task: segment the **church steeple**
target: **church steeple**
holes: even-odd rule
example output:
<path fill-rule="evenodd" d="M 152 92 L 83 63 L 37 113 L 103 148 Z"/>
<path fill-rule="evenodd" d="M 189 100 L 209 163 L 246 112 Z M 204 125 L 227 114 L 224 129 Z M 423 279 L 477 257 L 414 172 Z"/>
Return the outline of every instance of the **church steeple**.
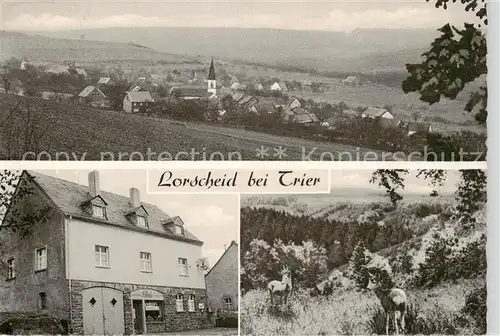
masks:
<path fill-rule="evenodd" d="M 215 69 L 213 60 L 212 58 L 209 70 L 208 78 L 206 79 L 211 80 L 216 80 L 215 71 Z"/>
<path fill-rule="evenodd" d="M 207 83 L 208 87 L 207 88 L 207 92 L 212 94 L 212 95 L 216 96 L 216 80 L 214 62 L 212 58 L 211 62 L 207 79 Z"/>

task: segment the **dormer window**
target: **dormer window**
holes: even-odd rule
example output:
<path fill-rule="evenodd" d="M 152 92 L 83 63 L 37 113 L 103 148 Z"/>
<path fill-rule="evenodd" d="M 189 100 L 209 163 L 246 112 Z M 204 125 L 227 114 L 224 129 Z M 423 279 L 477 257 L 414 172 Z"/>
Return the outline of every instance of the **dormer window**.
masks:
<path fill-rule="evenodd" d="M 182 225 L 175 225 L 175 233 L 179 235 L 184 236 L 184 229 Z"/>
<path fill-rule="evenodd" d="M 148 226 L 147 221 L 145 216 L 136 215 L 136 222 L 137 226 L 147 228 Z"/>
<path fill-rule="evenodd" d="M 92 205 L 92 213 L 94 217 L 102 218 L 106 218 L 106 208 L 102 206 L 96 205 Z"/>
<path fill-rule="evenodd" d="M 86 215 L 91 216 L 97 218 L 106 219 L 108 218 L 106 212 L 106 207 L 108 204 L 101 196 L 97 195 L 86 201 L 82 203 L 82 209 Z"/>

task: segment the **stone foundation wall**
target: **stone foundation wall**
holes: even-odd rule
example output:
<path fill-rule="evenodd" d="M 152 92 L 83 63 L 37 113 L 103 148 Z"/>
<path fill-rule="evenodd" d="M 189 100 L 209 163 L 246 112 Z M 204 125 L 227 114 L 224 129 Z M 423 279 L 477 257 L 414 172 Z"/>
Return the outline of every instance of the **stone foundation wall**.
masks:
<path fill-rule="evenodd" d="M 156 333 L 197 329 L 209 327 L 210 325 L 206 312 L 200 312 L 198 309 L 198 303 L 203 303 L 207 306 L 206 289 L 198 289 L 128 284 L 72 280 L 71 283 L 68 281 L 69 300 L 68 305 L 70 309 L 69 313 L 70 317 L 69 332 L 72 334 L 83 334 L 83 318 L 82 291 L 87 288 L 101 286 L 116 289 L 123 292 L 124 308 L 125 334 L 129 335 L 133 333 L 133 321 L 131 293 L 140 289 L 152 289 L 164 294 L 164 311 L 162 323 L 152 323 L 147 325 L 151 330 L 147 330 L 148 333 Z M 183 294 L 184 298 L 184 309 L 187 310 L 187 305 L 188 295 L 195 295 L 195 312 L 176 312 L 176 294 Z"/>

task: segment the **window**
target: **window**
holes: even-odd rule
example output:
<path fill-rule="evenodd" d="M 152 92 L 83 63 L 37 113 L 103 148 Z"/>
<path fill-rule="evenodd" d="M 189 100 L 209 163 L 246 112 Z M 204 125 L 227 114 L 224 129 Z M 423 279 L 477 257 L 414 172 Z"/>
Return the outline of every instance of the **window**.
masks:
<path fill-rule="evenodd" d="M 147 222 L 145 217 L 143 216 L 136 215 L 138 216 L 136 216 L 137 220 L 137 225 L 143 227 L 147 227 Z"/>
<path fill-rule="evenodd" d="M 183 258 L 178 258 L 179 270 L 179 274 L 183 276 L 187 276 L 188 274 L 188 270 L 187 259 Z"/>
<path fill-rule="evenodd" d="M 184 236 L 184 228 L 180 225 L 175 225 L 175 232 L 176 234 Z"/>
<path fill-rule="evenodd" d="M 164 302 L 162 301 L 145 301 L 145 312 L 146 322 L 161 322 L 163 321 L 164 309 Z"/>
<path fill-rule="evenodd" d="M 106 217 L 105 212 L 105 208 L 101 206 L 96 205 L 92 205 L 92 208 L 93 216 L 101 218 L 105 218 Z"/>
<path fill-rule="evenodd" d="M 40 309 L 46 309 L 47 307 L 46 297 L 46 293 L 44 292 L 40 292 L 39 295 L 39 305 Z"/>
<path fill-rule="evenodd" d="M 109 248 L 105 246 L 95 245 L 95 266 L 98 267 L 109 267 Z"/>
<path fill-rule="evenodd" d="M 141 271 L 144 272 L 152 272 L 152 265 L 151 258 L 151 254 L 146 252 L 140 252 L 140 259 Z"/>
<path fill-rule="evenodd" d="M 176 297 L 176 308 L 177 312 L 182 312 L 184 311 L 183 300 L 183 295 L 181 294 L 177 294 Z"/>
<path fill-rule="evenodd" d="M 232 309 L 232 298 L 226 298 L 224 300 L 226 310 L 227 309 Z"/>
<path fill-rule="evenodd" d="M 35 250 L 35 271 L 39 271 L 47 269 L 47 247 L 43 247 Z"/>
<path fill-rule="evenodd" d="M 8 269 L 7 279 L 11 279 L 15 278 L 15 260 L 16 259 L 12 258 L 7 261 Z"/>
<path fill-rule="evenodd" d="M 195 310 L 195 296 L 191 294 L 191 295 L 188 296 L 188 311 L 190 312 L 194 312 Z"/>

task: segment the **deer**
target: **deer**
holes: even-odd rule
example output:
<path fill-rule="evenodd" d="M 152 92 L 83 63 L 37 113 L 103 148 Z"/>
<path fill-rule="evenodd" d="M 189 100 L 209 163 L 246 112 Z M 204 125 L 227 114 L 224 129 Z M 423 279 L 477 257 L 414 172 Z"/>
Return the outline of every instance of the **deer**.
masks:
<path fill-rule="evenodd" d="M 398 320 L 399 320 L 403 334 L 405 330 L 405 319 L 407 308 L 407 297 L 406 292 L 402 289 L 394 287 L 383 287 L 379 277 L 374 278 L 370 275 L 370 282 L 367 287 L 367 289 L 373 290 L 380 302 L 385 312 L 386 318 L 386 323 L 385 327 L 386 331 L 386 335 L 389 335 L 389 327 L 391 314 L 394 318 L 394 326 L 396 334 L 399 335 Z M 374 280 L 375 284 L 371 281 Z"/>
<path fill-rule="evenodd" d="M 291 271 L 287 266 L 283 266 L 280 272 L 282 275 L 282 281 L 277 280 L 273 280 L 268 283 L 267 288 L 269 290 L 271 302 L 271 305 L 273 305 L 274 297 L 279 295 L 282 299 L 282 303 L 286 304 L 289 295 L 292 290 L 292 286 Z"/>

